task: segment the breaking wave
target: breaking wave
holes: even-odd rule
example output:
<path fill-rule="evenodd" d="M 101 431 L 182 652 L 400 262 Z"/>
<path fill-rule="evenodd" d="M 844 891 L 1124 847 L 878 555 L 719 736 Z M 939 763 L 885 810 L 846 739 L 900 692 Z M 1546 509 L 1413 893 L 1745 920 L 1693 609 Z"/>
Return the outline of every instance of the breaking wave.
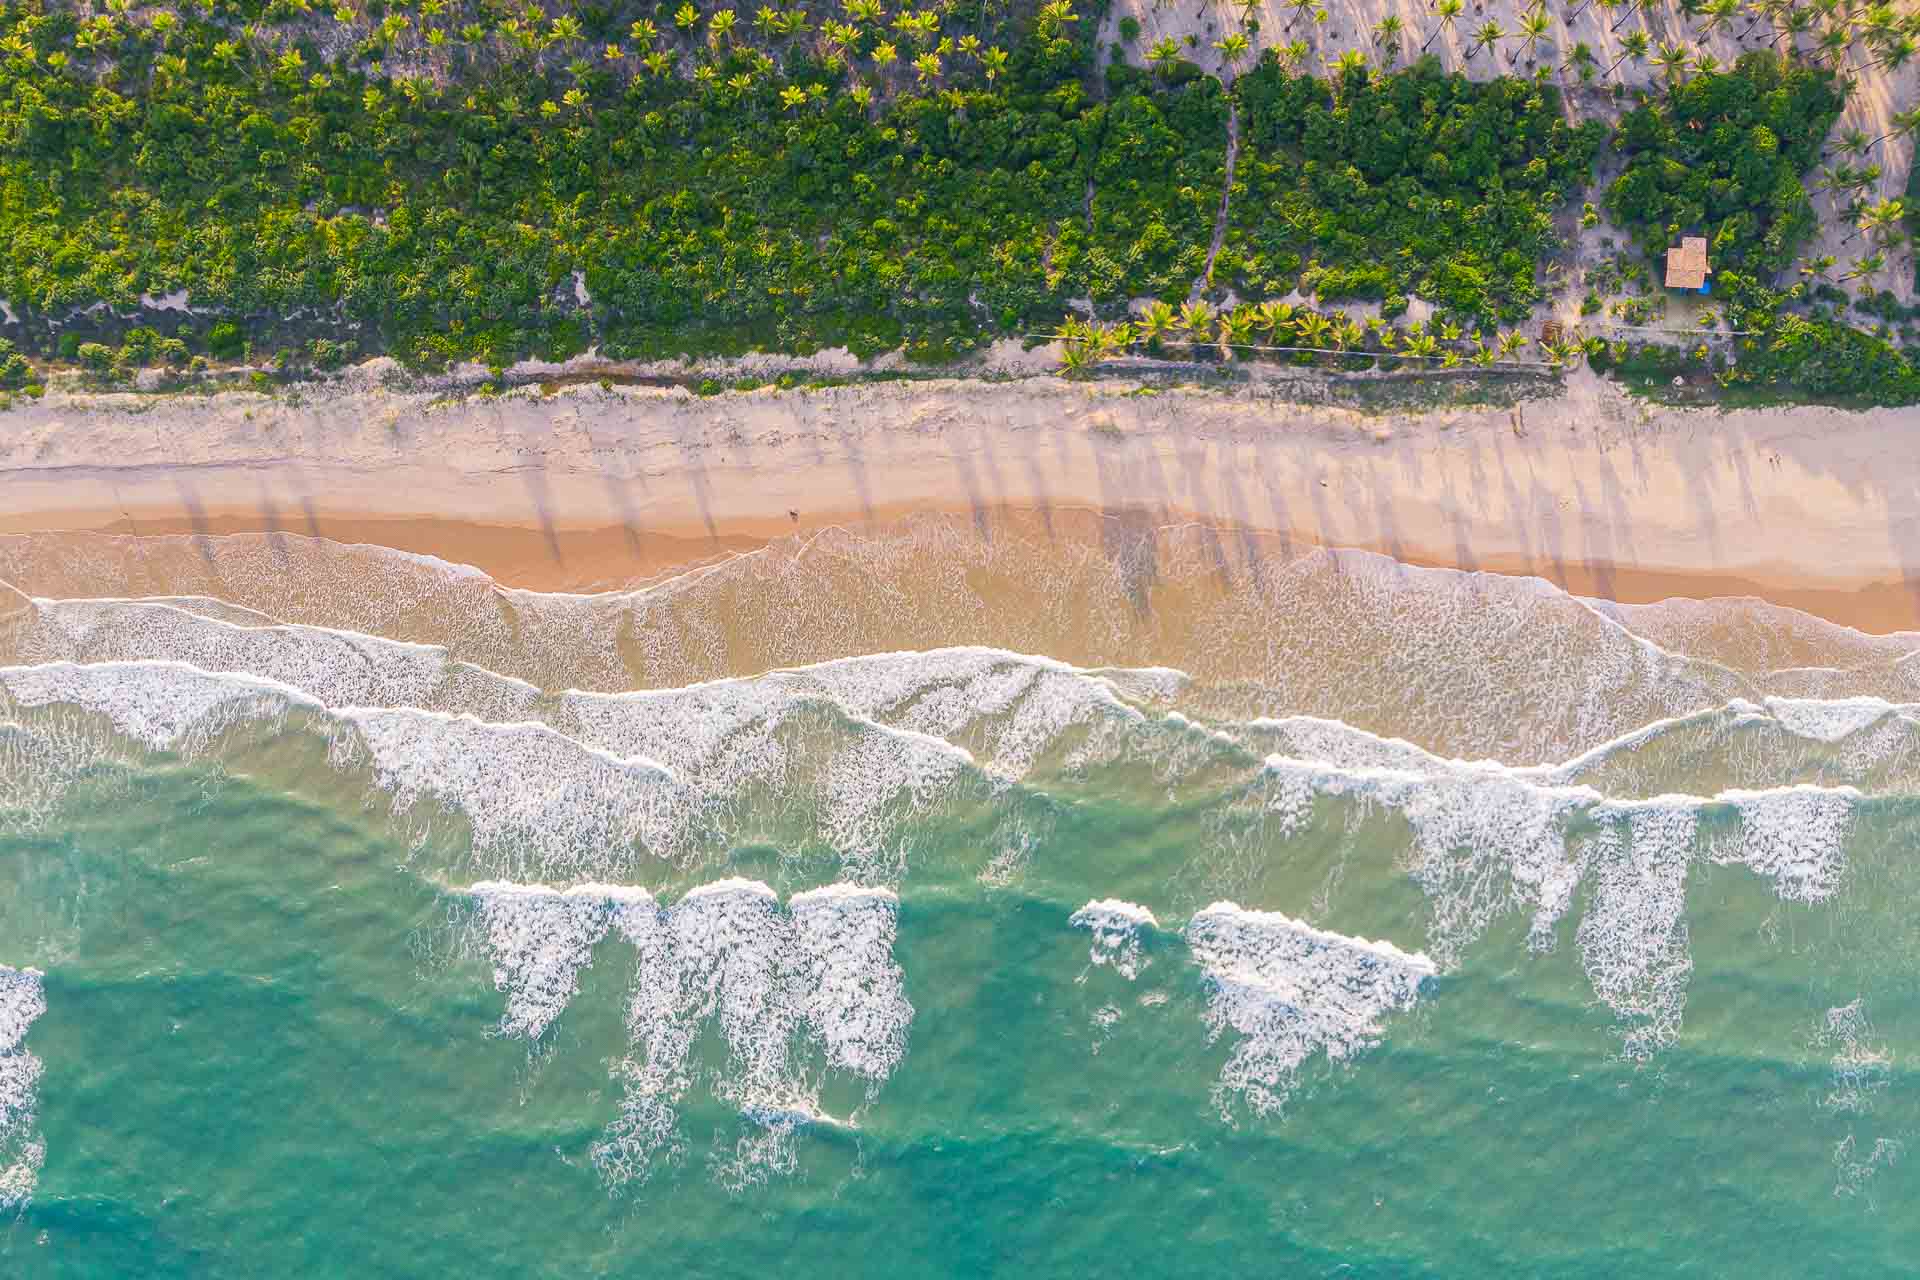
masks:
<path fill-rule="evenodd" d="M 1232 1120 L 1236 1101 L 1260 1117 L 1279 1113 L 1293 1089 L 1299 1068 L 1316 1053 L 1341 1063 L 1378 1044 L 1386 1015 L 1411 1008 L 1437 967 L 1424 953 L 1406 953 L 1391 944 L 1321 931 L 1284 914 L 1250 911 L 1222 901 L 1192 917 L 1183 935 L 1205 977 L 1208 991 L 1207 1021 L 1212 1038 L 1233 1034 L 1233 1049 L 1213 1093 L 1223 1119 Z"/>
<path fill-rule="evenodd" d="M 41 972 L 32 968 L 18 969 L 0 964 L 0 1211 L 17 1210 L 30 1200 L 45 1156 L 45 1143 L 35 1128 L 38 1087 L 43 1068 L 40 1060 L 22 1047 L 30 1025 L 46 1011 Z"/>
<path fill-rule="evenodd" d="M 747 1131 L 718 1172 L 735 1186 L 794 1168 L 793 1135 L 811 1124 L 844 1124 L 821 1109 L 822 1090 L 831 1079 L 853 1081 L 870 1101 L 904 1059 L 913 1009 L 904 992 L 904 976 L 894 957 L 899 899 L 888 890 L 841 883 L 792 895 L 783 909 L 774 890 L 762 882 L 733 878 L 693 888 L 668 906 L 641 889 L 594 884 L 567 889 L 489 882 L 468 888 L 497 987 L 507 998 L 498 1033 L 530 1040 L 540 1038 L 576 994 L 578 973 L 609 933 L 633 950 L 637 967 L 625 1008 L 630 1050 L 612 1068 L 622 1093 L 617 1116 L 591 1150 L 593 1161 L 611 1188 L 643 1180 L 686 1151 L 680 1109 L 697 1083 L 738 1115 Z M 695 1050 L 710 1030 L 724 1043 L 724 1060 L 702 1066 Z"/>

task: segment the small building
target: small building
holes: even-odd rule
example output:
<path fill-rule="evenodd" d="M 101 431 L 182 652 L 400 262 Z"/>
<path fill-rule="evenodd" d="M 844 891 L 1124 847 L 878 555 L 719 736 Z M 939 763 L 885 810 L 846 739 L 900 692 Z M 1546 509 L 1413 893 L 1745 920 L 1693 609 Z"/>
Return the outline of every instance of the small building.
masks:
<path fill-rule="evenodd" d="M 1691 236 L 1683 238 L 1679 246 L 1667 250 L 1665 283 L 1668 288 L 1691 290 L 1706 293 L 1709 289 L 1706 278 L 1710 273 L 1707 257 L 1707 243 L 1704 237 Z"/>

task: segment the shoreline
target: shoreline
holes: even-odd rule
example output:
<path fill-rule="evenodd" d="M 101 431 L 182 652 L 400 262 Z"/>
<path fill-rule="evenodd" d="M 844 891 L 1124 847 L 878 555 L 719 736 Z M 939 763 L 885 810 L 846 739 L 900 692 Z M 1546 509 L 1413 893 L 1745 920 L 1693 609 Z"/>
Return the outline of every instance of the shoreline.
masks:
<path fill-rule="evenodd" d="M 821 529 L 887 525 L 921 512 L 968 516 L 984 539 L 1004 520 L 1129 530 L 1130 535 L 1195 523 L 1231 541 L 1259 534 L 1290 554 L 1318 546 L 1374 550 L 1411 565 L 1542 577 L 1575 594 L 1638 604 L 1674 597 L 1756 596 L 1868 632 L 1920 629 L 1920 466 L 1907 441 L 1911 411 L 1667 409 L 1636 402 L 1593 376 L 1571 376 L 1565 394 L 1507 409 L 1439 409 L 1384 418 L 1249 390 L 1155 390 L 1038 377 L 1008 382 L 923 381 L 701 396 L 654 388 L 574 386 L 456 402 L 351 376 L 298 404 L 245 392 L 182 400 L 133 394 L 46 398 L 0 418 L 0 535 L 54 531 L 136 535 L 280 532 L 390 547 L 480 568 L 505 587 L 578 592 L 612 589 Z"/>

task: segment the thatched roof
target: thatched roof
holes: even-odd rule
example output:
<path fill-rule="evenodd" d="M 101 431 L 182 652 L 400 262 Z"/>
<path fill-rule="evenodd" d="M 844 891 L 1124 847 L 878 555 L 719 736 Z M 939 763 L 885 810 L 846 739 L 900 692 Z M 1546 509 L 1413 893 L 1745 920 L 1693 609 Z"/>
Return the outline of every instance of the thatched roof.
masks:
<path fill-rule="evenodd" d="M 1702 237 L 1685 237 L 1679 246 L 1668 249 L 1665 283 L 1670 288 L 1700 290 L 1710 270 L 1707 260 L 1707 241 Z"/>

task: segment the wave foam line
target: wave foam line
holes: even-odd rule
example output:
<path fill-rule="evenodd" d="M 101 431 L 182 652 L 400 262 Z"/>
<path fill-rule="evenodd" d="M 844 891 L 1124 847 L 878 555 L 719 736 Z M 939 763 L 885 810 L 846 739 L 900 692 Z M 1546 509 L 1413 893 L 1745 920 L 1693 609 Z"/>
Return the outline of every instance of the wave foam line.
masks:
<path fill-rule="evenodd" d="M 1140 971 L 1151 962 L 1143 957 L 1142 933 L 1158 929 L 1158 922 L 1153 913 L 1145 907 L 1118 899 L 1102 899 L 1089 902 L 1074 912 L 1068 920 L 1071 927 L 1088 930 L 1091 935 L 1088 964 L 1093 967 L 1112 967 L 1119 976 L 1130 982 L 1136 980 Z"/>
<path fill-rule="evenodd" d="M 1236 1101 L 1263 1117 L 1280 1112 L 1296 1084 L 1299 1068 L 1317 1053 L 1336 1063 L 1351 1059 L 1379 1043 L 1386 1015 L 1413 1007 L 1423 984 L 1437 974 L 1437 966 L 1424 952 L 1406 953 L 1392 944 L 1323 931 L 1280 913 L 1248 911 L 1230 902 L 1216 902 L 1191 918 L 1183 935 L 1208 987 L 1207 1023 L 1212 1041 L 1230 1032 L 1235 1036 L 1232 1052 L 1212 1092 L 1223 1119 L 1231 1122 Z"/>

